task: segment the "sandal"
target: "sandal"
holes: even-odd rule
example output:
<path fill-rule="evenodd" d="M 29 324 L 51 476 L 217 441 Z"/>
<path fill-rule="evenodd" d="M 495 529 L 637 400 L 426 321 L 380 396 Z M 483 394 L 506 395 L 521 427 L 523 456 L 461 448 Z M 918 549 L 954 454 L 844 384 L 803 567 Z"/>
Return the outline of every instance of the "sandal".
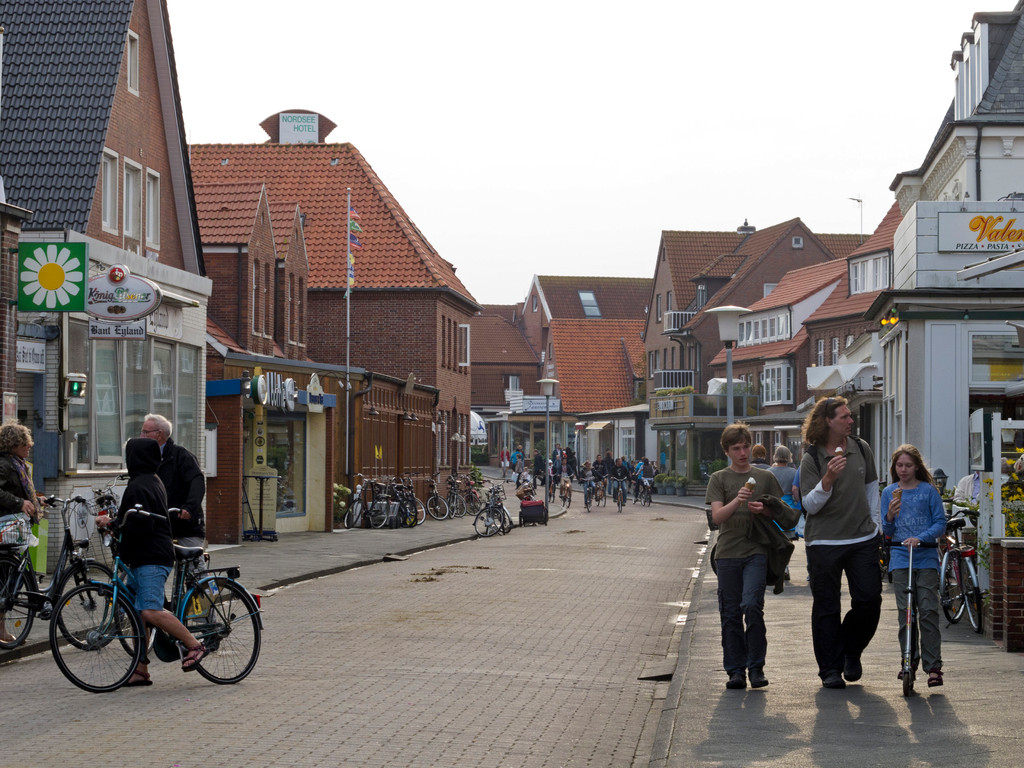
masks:
<path fill-rule="evenodd" d="M 132 674 L 128 681 L 125 683 L 125 687 L 148 686 L 153 684 L 149 673 L 136 670 Z"/>
<path fill-rule="evenodd" d="M 928 687 L 935 687 L 943 685 L 943 672 L 939 669 L 936 668 L 929 671 L 929 677 L 927 682 Z"/>
<path fill-rule="evenodd" d="M 201 660 L 207 656 L 210 652 L 205 645 L 201 644 L 187 651 L 182 661 L 182 671 L 186 672 L 195 670 Z"/>

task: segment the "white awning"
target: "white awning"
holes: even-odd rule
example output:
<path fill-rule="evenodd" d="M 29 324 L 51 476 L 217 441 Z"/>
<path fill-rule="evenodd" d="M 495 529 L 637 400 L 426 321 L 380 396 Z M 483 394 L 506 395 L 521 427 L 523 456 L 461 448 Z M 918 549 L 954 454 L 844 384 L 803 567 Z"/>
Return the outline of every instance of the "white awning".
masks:
<path fill-rule="evenodd" d="M 478 413 L 470 411 L 471 420 L 470 429 L 470 437 L 471 441 L 475 442 L 479 441 L 486 442 L 487 438 L 487 433 L 485 421 Z"/>
<path fill-rule="evenodd" d="M 604 428 L 611 423 L 607 421 L 601 422 L 593 422 L 589 424 L 586 428 L 588 430 L 600 430 Z"/>
<path fill-rule="evenodd" d="M 846 384 L 865 375 L 873 376 L 880 373 L 877 364 L 872 362 L 853 364 L 811 367 L 806 369 L 808 390 L 814 392 L 832 392 L 841 388 Z M 859 386 L 858 389 L 863 390 L 872 389 L 868 386 Z"/>

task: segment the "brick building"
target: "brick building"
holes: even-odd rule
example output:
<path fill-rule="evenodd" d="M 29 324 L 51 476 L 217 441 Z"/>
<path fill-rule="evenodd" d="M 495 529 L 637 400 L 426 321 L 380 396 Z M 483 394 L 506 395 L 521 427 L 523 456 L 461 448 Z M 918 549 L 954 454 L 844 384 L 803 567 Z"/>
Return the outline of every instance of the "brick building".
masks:
<path fill-rule="evenodd" d="M 64 497 L 77 492 L 86 495 L 124 471 L 122 450 L 125 440 L 138 435 L 146 412 L 161 412 L 174 423 L 174 440 L 192 450 L 205 468 L 204 355 L 207 298 L 211 290 L 202 263 L 166 7 L 163 0 L 112 0 L 102 3 L 55 3 L 42 0 L 4 0 L 0 165 L 8 204 L 32 211 L 21 227 L 20 244 L 28 258 L 56 258 L 71 296 L 71 280 L 112 274 L 145 279 L 163 298 L 143 309 L 121 299 L 87 302 L 85 311 L 60 311 L 61 295 L 18 313 L 18 345 L 27 352 L 16 371 L 17 417 L 34 432 L 33 462 L 37 489 Z M 87 395 L 78 402 L 64 398 L 64 382 L 70 372 L 88 375 Z M 109 318 L 140 317 L 133 323 L 100 320 L 113 306 Z M 73 288 L 86 293 L 84 281 Z"/>
<path fill-rule="evenodd" d="M 468 322 L 479 306 L 455 274 L 455 268 L 435 251 L 357 149 L 349 143 L 325 143 L 334 125 L 325 117 L 308 111 L 273 114 L 262 124 L 271 139 L 267 144 L 192 146 L 192 169 L 196 183 L 258 182 L 266 186 L 270 200 L 295 200 L 301 212 L 308 264 L 305 351 L 307 358 L 338 366 L 353 366 L 381 375 L 367 378 L 369 388 L 386 387 L 379 393 L 350 394 L 351 425 L 335 434 L 335 477 L 340 479 L 357 471 L 394 473 L 399 467 L 422 476 L 443 467 L 468 463 L 471 390 Z M 349 285 L 348 248 L 351 241 L 354 260 L 350 299 L 345 298 Z M 387 388 L 401 382 L 401 397 Z M 292 134 L 299 123 L 304 128 L 300 139 Z M 316 143 L 288 143 L 316 136 Z M 328 392 L 345 400 L 345 389 Z M 346 440 L 351 442 L 350 459 L 346 461 Z M 356 223 L 350 230 L 350 207 Z"/>

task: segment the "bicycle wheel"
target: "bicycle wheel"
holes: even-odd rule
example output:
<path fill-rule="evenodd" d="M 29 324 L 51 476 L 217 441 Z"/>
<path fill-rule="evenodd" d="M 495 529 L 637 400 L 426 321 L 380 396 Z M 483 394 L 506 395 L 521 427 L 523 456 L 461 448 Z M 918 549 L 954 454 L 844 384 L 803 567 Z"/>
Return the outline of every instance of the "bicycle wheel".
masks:
<path fill-rule="evenodd" d="M 416 505 L 411 499 L 403 499 L 399 504 L 399 521 L 401 526 L 411 528 L 417 526 L 417 510 Z"/>
<path fill-rule="evenodd" d="M 460 518 L 466 515 L 467 509 L 466 500 L 461 495 L 457 494 L 450 498 L 448 502 L 451 516 L 455 518 Z"/>
<path fill-rule="evenodd" d="M 500 508 L 501 516 L 501 529 L 500 531 L 503 535 L 511 531 L 514 527 L 514 523 L 511 516 L 506 507 L 502 504 Z"/>
<path fill-rule="evenodd" d="M 468 514 L 477 514 L 482 508 L 482 503 L 478 493 L 472 488 L 465 498 L 466 504 L 466 510 Z"/>
<path fill-rule="evenodd" d="M 420 499 L 416 498 L 415 500 L 416 512 L 416 525 L 422 525 L 426 519 L 427 513 L 425 504 Z"/>
<path fill-rule="evenodd" d="M 449 509 L 447 501 L 438 495 L 434 494 L 429 497 L 426 503 L 427 512 L 436 520 L 445 520 L 449 515 Z"/>
<path fill-rule="evenodd" d="M 181 620 L 191 633 L 210 650 L 210 654 L 197 664 L 197 670 L 205 679 L 218 684 L 232 684 L 245 678 L 254 668 L 260 653 L 262 628 L 258 607 L 252 596 L 239 584 L 226 577 L 216 576 L 206 578 L 186 596 Z"/>
<path fill-rule="evenodd" d="M 365 509 L 362 499 L 358 499 L 350 504 L 345 514 L 343 524 L 346 529 L 358 528 L 362 526 L 362 520 Z"/>
<path fill-rule="evenodd" d="M 90 558 L 70 565 L 61 574 L 56 594 L 64 595 L 69 589 L 92 582 L 110 583 L 113 579 L 113 571 L 104 564 Z"/>
<path fill-rule="evenodd" d="M 12 649 L 25 642 L 33 624 L 36 611 L 28 606 L 26 591 L 36 591 L 37 587 L 35 576 L 31 570 L 21 568 L 21 558 L 5 554 L 0 560 L 0 636 L 11 636 L 7 641 L 0 641 L 0 648 Z"/>
<path fill-rule="evenodd" d="M 960 573 L 963 590 L 963 599 L 967 615 L 973 629 L 977 633 L 981 633 L 983 629 L 982 604 L 980 590 L 973 564 L 968 559 L 960 559 Z"/>
<path fill-rule="evenodd" d="M 962 617 L 965 607 L 963 590 L 958 563 L 959 558 L 947 551 L 943 556 L 940 569 L 940 576 L 939 595 L 944 615 L 950 623 L 957 623 Z"/>
<path fill-rule="evenodd" d="M 80 689 L 95 693 L 114 691 L 126 683 L 138 665 L 144 653 L 146 645 L 140 618 L 125 596 L 119 592 L 115 602 L 113 586 L 89 583 L 75 588 L 62 597 L 49 628 L 49 642 L 53 657 L 64 676 Z"/>
<path fill-rule="evenodd" d="M 652 503 L 652 498 L 651 491 L 649 486 L 644 486 L 641 495 L 641 506 L 650 506 Z"/>
<path fill-rule="evenodd" d="M 584 490 L 584 501 L 585 509 L 588 513 L 591 511 L 592 497 L 592 491 L 588 488 Z"/>
<path fill-rule="evenodd" d="M 373 500 L 368 509 L 370 524 L 372 528 L 379 529 L 384 527 L 388 518 L 388 502 L 383 500 Z"/>
<path fill-rule="evenodd" d="M 474 520 L 474 528 L 477 534 L 482 537 L 488 537 L 492 536 L 500 531 L 501 527 L 500 511 L 495 510 L 488 505 L 478 512 Z"/>
<path fill-rule="evenodd" d="M 618 507 L 617 511 L 621 514 L 625 501 L 625 496 L 623 488 L 620 486 L 616 492 L 617 507 Z"/>

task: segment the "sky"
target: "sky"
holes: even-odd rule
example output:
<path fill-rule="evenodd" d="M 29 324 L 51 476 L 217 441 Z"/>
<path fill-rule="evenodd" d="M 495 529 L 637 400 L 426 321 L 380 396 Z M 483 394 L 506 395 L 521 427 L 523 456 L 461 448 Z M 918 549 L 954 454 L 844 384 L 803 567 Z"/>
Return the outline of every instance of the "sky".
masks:
<path fill-rule="evenodd" d="M 322 113 L 338 125 L 327 141 L 355 144 L 438 253 L 456 266 L 458 275 L 479 304 L 522 302 L 533 274 L 560 274 L 652 277 L 662 230 L 736 230 L 745 220 L 760 229 L 798 216 L 816 233 L 872 233 L 895 199 L 889 187 L 897 173 L 919 168 L 954 94 L 951 56 L 976 12 L 1013 10 L 1014 0 L 861 0 L 855 4 L 799 0 L 706 2 L 527 0 L 511 3 L 453 0 L 289 0 L 168 0 L 186 132 L 189 143 L 264 142 L 260 121 L 282 110 L 306 109 Z"/>

